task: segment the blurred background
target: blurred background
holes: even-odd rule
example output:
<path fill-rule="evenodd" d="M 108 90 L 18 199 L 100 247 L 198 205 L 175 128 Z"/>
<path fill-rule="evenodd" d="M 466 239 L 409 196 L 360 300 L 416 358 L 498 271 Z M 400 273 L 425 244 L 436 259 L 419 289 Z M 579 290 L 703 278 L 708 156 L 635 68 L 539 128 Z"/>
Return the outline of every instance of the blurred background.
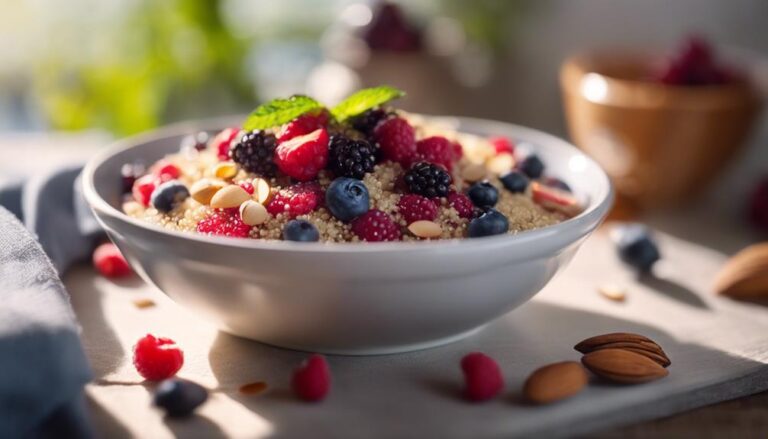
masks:
<path fill-rule="evenodd" d="M 23 133 L 75 132 L 89 136 L 83 145 L 147 130 L 174 121 L 247 112 L 267 98 L 305 92 L 331 104 L 360 86 L 388 83 L 405 89 L 410 97 L 401 102 L 405 109 L 430 113 L 464 115 L 510 121 L 567 137 L 558 77 L 560 65 L 570 54 L 600 47 L 670 50 L 690 33 L 702 34 L 717 47 L 736 47 L 763 58 L 768 52 L 768 2 L 761 0 L 643 0 L 517 0 L 415 0 L 396 2 L 348 0 L 67 0 L 1 0 L 0 35 L 0 134 L 0 162 L 6 163 L 0 172 L 9 172 L 9 165 L 31 141 Z M 763 116 L 746 149 L 714 188 L 713 199 L 741 210 L 752 187 L 768 169 L 768 130 Z"/>

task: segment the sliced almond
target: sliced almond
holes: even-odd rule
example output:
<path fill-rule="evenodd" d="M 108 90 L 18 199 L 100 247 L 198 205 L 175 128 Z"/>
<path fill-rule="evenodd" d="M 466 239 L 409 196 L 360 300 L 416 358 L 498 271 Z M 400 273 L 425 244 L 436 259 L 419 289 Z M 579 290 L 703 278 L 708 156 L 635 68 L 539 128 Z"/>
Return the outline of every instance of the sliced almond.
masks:
<path fill-rule="evenodd" d="M 237 165 L 232 162 L 222 162 L 214 165 L 212 172 L 215 177 L 226 180 L 233 178 L 237 174 L 238 170 Z"/>
<path fill-rule="evenodd" d="M 667 376 L 669 372 L 658 363 L 643 355 L 623 349 L 602 349 L 588 353 L 582 357 L 582 362 L 586 368 L 600 377 L 614 382 L 630 384 L 652 381 Z"/>
<path fill-rule="evenodd" d="M 250 395 L 256 395 L 264 392 L 268 387 L 266 383 L 262 381 L 250 383 L 241 386 L 239 389 L 239 393 Z"/>
<path fill-rule="evenodd" d="M 502 153 L 493 157 L 487 161 L 486 165 L 487 169 L 497 175 L 501 175 L 506 173 L 510 171 L 515 165 L 515 161 L 513 155 L 508 153 Z"/>
<path fill-rule="evenodd" d="M 210 204 L 212 198 L 216 193 L 227 185 L 224 181 L 213 179 L 204 178 L 195 182 L 190 188 L 191 197 L 196 201 L 202 204 L 206 205 Z"/>
<path fill-rule="evenodd" d="M 211 199 L 210 206 L 214 208 L 229 208 L 238 207 L 243 203 L 251 198 L 250 194 L 238 185 L 228 185 L 215 193 Z"/>
<path fill-rule="evenodd" d="M 262 224 L 268 219 L 269 213 L 263 205 L 253 200 L 247 200 L 241 204 L 239 210 L 241 219 L 246 225 L 255 226 Z"/>
<path fill-rule="evenodd" d="M 580 342 L 574 346 L 574 349 L 580 352 L 585 353 L 592 351 L 595 347 L 609 343 L 617 342 L 638 341 L 642 341 L 654 343 L 653 341 L 647 337 L 633 333 L 615 332 L 617 333 L 609 333 L 588 338 Z"/>
<path fill-rule="evenodd" d="M 487 169 L 481 164 L 473 163 L 469 163 L 462 167 L 461 174 L 463 179 L 470 182 L 474 182 L 479 181 L 485 178 L 487 173 Z"/>
<path fill-rule="evenodd" d="M 768 298 L 768 242 L 749 246 L 742 250 L 728 260 L 716 276 L 714 290 L 718 294 L 738 299 L 761 299 Z"/>
<path fill-rule="evenodd" d="M 552 364 L 539 368 L 530 375 L 524 384 L 523 393 L 526 400 L 538 404 L 546 404 L 558 401 L 573 396 L 581 391 L 588 382 L 588 378 L 584 368 L 577 362 L 569 361 Z"/>
<path fill-rule="evenodd" d="M 137 299 L 133 299 L 133 305 L 140 309 L 144 309 L 153 307 L 156 305 L 154 301 L 150 299 L 146 298 L 141 298 Z"/>
<path fill-rule="evenodd" d="M 254 189 L 254 194 L 253 192 L 252 198 L 258 202 L 263 205 L 267 204 L 271 198 L 271 188 L 269 184 L 265 179 L 259 178 L 254 178 L 252 181 L 252 185 Z"/>
<path fill-rule="evenodd" d="M 442 235 L 442 229 L 440 225 L 431 221 L 424 220 L 420 220 L 412 223 L 408 226 L 408 230 L 413 234 L 418 237 L 423 238 L 436 238 Z"/>
<path fill-rule="evenodd" d="M 610 300 L 618 302 L 623 302 L 626 298 L 626 293 L 625 289 L 620 287 L 616 285 L 609 284 L 598 287 L 598 292 L 604 297 Z"/>

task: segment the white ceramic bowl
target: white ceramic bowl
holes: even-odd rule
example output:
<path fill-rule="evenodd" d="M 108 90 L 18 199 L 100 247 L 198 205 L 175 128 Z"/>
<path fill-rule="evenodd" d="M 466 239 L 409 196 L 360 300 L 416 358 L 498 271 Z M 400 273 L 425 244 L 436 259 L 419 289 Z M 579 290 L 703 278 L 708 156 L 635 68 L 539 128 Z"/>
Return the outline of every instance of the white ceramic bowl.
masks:
<path fill-rule="evenodd" d="M 610 181 L 597 164 L 567 142 L 539 131 L 499 122 L 461 118 L 439 118 L 457 124 L 458 130 L 483 135 L 502 135 L 530 143 L 544 161 L 550 174 L 564 179 L 587 204 L 582 214 L 557 225 L 512 235 L 460 240 L 412 243 L 334 244 L 274 242 L 211 236 L 169 231 L 129 217 L 119 210 L 121 195 L 120 167 L 137 160 L 149 163 L 177 150 L 181 137 L 200 129 L 212 131 L 230 125 L 224 121 L 178 125 L 118 142 L 89 161 L 83 173 L 84 194 L 99 221 L 141 277 L 182 305 L 217 323 L 223 331 L 278 346 L 317 352 L 364 355 L 400 352 L 430 347 L 460 339 L 530 299 L 572 258 L 579 246 L 606 216 L 613 199 Z"/>

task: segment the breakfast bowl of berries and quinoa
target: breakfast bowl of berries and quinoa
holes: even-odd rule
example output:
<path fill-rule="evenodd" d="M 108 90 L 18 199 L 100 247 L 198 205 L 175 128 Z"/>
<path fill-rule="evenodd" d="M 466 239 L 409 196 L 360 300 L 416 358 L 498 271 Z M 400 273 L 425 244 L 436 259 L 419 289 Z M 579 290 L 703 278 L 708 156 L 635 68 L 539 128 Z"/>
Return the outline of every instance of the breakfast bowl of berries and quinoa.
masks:
<path fill-rule="evenodd" d="M 406 351 L 437 345 L 464 337 L 531 298 L 572 258 L 579 246 L 606 216 L 614 196 L 608 179 L 598 165 L 565 141 L 542 132 L 502 122 L 409 114 L 390 107 L 388 102 L 402 93 L 387 86 L 360 91 L 330 110 L 304 95 L 273 101 L 256 109 L 250 116 L 175 125 L 121 141 L 92 158 L 83 172 L 84 194 L 99 221 L 136 271 L 145 279 L 180 304 L 217 323 L 226 332 L 283 347 L 331 353 L 372 354 Z"/>

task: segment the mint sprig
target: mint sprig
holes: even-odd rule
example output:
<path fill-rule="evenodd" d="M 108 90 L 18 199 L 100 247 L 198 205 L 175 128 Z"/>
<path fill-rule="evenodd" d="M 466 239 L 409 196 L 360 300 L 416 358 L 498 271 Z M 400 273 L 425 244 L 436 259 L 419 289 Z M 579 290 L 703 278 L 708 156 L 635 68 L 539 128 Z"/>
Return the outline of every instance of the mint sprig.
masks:
<path fill-rule="evenodd" d="M 332 109 L 331 112 L 337 121 L 341 122 L 347 119 L 361 114 L 367 110 L 381 105 L 389 101 L 400 97 L 405 96 L 405 92 L 390 86 L 380 86 L 371 88 L 363 89 L 351 95 Z"/>
<path fill-rule="evenodd" d="M 319 102 L 307 96 L 301 95 L 295 95 L 286 99 L 275 99 L 258 107 L 248 116 L 243 124 L 243 129 L 248 131 L 266 129 L 274 127 L 288 122 L 308 112 L 321 108 L 322 106 Z"/>

